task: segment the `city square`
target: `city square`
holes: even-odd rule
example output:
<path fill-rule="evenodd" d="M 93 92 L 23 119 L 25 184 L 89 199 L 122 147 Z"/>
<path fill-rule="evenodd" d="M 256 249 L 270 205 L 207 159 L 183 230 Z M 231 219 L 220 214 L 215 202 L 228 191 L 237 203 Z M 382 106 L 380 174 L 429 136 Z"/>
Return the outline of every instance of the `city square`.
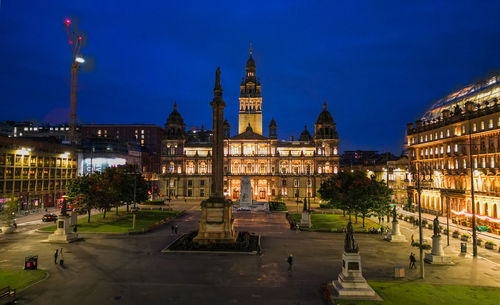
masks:
<path fill-rule="evenodd" d="M 500 304 L 500 77 L 497 60 L 499 25 L 494 13 L 499 5 L 462 3 L 381 5 L 365 3 L 305 3 L 298 1 L 252 6 L 243 3 L 185 4 L 168 2 L 130 5 L 92 2 L 81 4 L 56 2 L 52 8 L 33 3 L 0 3 L 0 31 L 6 35 L 0 53 L 2 78 L 0 132 L 0 304 L 360 304 Z M 32 50 L 20 36 L 32 38 L 40 50 Z M 43 59 L 35 66 L 36 54 Z"/>

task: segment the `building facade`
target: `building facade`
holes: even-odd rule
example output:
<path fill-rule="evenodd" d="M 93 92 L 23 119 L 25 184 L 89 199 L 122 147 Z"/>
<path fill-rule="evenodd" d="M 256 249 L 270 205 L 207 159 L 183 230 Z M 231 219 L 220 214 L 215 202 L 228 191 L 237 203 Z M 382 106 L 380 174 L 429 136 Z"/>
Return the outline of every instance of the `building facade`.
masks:
<path fill-rule="evenodd" d="M 85 124 L 80 126 L 81 132 L 81 143 L 86 142 L 86 145 L 94 139 L 110 139 L 116 143 L 121 142 L 125 145 L 131 146 L 138 145 L 141 149 L 141 165 L 143 173 L 149 177 L 157 176 L 160 171 L 160 159 L 161 143 L 164 133 L 164 129 L 159 126 L 150 124 Z M 100 145 L 99 140 L 97 144 Z"/>
<path fill-rule="evenodd" d="M 415 203 L 419 202 L 417 188 L 419 181 L 421 192 L 420 200 L 422 207 L 446 216 L 449 204 L 450 215 L 454 221 L 470 225 L 472 212 L 471 180 L 474 187 L 474 197 L 475 212 L 481 224 L 489 226 L 491 231 L 500 229 L 500 172 L 499 168 L 500 156 L 500 105 L 498 99 L 500 95 L 500 76 L 496 76 L 483 81 L 470 85 L 436 102 L 415 125 L 408 123 L 407 130 L 408 151 L 411 173 L 409 195 L 413 197 Z"/>
<path fill-rule="evenodd" d="M 325 103 L 314 126 L 313 136 L 305 127 L 297 141 L 278 141 L 276 121 L 272 119 L 268 126 L 268 136 L 263 136 L 262 119 L 263 108 L 260 81 L 256 76 L 256 67 L 251 52 L 245 70 L 245 75 L 240 86 L 238 134 L 231 137 L 231 127 L 226 119 L 224 123 L 224 192 L 227 199 L 238 200 L 241 192 L 241 176 L 250 176 L 253 200 L 265 201 L 277 198 L 294 199 L 308 197 L 315 197 L 321 182 L 327 175 L 339 171 L 339 140 L 335 123 Z M 187 133 L 183 119 L 175 104 L 174 109 L 170 114 L 165 125 L 165 137 L 162 142 L 160 194 L 171 197 L 205 198 L 210 195 L 211 178 L 211 158 L 212 136 L 210 131 L 202 130 L 196 133 Z"/>
<path fill-rule="evenodd" d="M 12 197 L 18 198 L 21 204 L 20 208 L 48 206 L 53 206 L 64 193 L 69 182 L 77 176 L 77 152 L 73 147 L 54 143 L 35 141 L 26 139 L 0 136 L 0 200 L 5 201 Z"/>

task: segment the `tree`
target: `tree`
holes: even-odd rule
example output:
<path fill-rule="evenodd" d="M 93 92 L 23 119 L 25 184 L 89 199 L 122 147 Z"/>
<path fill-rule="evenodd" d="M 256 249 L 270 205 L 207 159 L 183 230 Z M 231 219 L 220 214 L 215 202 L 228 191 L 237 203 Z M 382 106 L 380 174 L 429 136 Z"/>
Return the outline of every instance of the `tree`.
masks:
<path fill-rule="evenodd" d="M 365 225 L 365 218 L 372 213 L 385 216 L 391 211 L 389 203 L 391 197 L 392 191 L 384 182 L 378 181 L 372 176 L 369 183 L 359 188 L 359 197 L 358 203 L 356 206 L 356 211 L 362 215 L 363 223 L 363 228 Z"/>
<path fill-rule="evenodd" d="M 328 201 L 328 203 L 337 208 L 341 209 L 349 214 L 349 220 L 354 212 L 357 221 L 357 215 L 361 214 L 363 221 L 363 228 L 365 224 L 365 218 L 373 212 L 379 211 L 381 213 L 386 211 L 392 191 L 382 182 L 376 181 L 374 177 L 368 178 L 364 172 L 358 171 L 349 172 L 345 171 L 333 175 L 322 183 L 320 187 L 319 193 L 322 199 Z"/>
<path fill-rule="evenodd" d="M 7 201 L 3 203 L 2 208 L 0 215 L 1 221 L 4 225 L 9 227 L 13 226 L 15 217 L 15 214 L 18 208 L 18 199 L 14 197 Z"/>
<path fill-rule="evenodd" d="M 67 195 L 72 202 L 76 209 L 85 210 L 88 215 L 88 222 L 90 222 L 91 212 L 92 209 L 95 208 L 94 193 L 94 177 L 91 175 L 86 175 L 77 177 L 70 182 L 67 189 Z"/>
<path fill-rule="evenodd" d="M 370 179 L 361 171 L 353 171 L 355 172 L 344 171 L 333 175 L 322 183 L 318 192 L 323 200 L 327 201 L 331 205 L 336 208 L 343 210 L 344 216 L 347 211 L 348 215 L 350 220 L 352 213 L 356 211 L 356 205 L 359 204 L 359 188 L 370 183 Z"/>

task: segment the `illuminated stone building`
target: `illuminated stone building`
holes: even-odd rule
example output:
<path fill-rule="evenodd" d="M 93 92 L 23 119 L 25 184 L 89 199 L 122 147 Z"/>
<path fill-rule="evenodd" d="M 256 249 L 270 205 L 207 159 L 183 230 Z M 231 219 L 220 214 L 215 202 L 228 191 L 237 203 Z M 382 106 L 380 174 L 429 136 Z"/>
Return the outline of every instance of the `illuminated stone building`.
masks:
<path fill-rule="evenodd" d="M 328 175 L 339 170 L 338 136 L 335 123 L 325 103 L 314 125 L 314 135 L 311 135 L 305 126 L 298 140 L 284 141 L 278 139 L 276 120 L 272 119 L 268 126 L 268 136 L 263 135 L 262 120 L 263 107 L 260 82 L 256 75 L 255 63 L 250 52 L 250 57 L 247 62 L 244 77 L 240 87 L 238 134 L 231 137 L 230 126 L 227 119 L 224 123 L 224 192 L 227 198 L 239 200 L 241 176 L 250 176 L 251 180 L 253 200 L 264 201 L 280 197 L 287 199 L 303 198 L 309 195 L 314 198 L 322 180 Z M 165 136 L 162 144 L 161 163 L 162 161 L 160 192 L 165 196 L 200 198 L 207 198 L 210 194 L 211 156 L 212 134 L 204 130 L 186 132 L 186 126 L 175 104 L 174 109 L 170 114 L 165 125 Z"/>
<path fill-rule="evenodd" d="M 416 178 L 417 166 L 419 170 L 421 193 L 421 203 L 424 208 L 446 215 L 448 203 L 454 220 L 469 224 L 472 210 L 471 201 L 471 166 L 470 157 L 472 157 L 473 180 L 475 199 L 475 210 L 481 223 L 494 228 L 500 226 L 500 173 L 499 169 L 500 155 L 500 105 L 498 99 L 500 95 L 500 76 L 495 76 L 484 81 L 473 84 L 457 91 L 436 102 L 415 124 L 409 123 L 407 127 L 407 136 L 411 175 L 409 193 L 417 203 Z"/>
<path fill-rule="evenodd" d="M 56 202 L 65 193 L 66 188 L 70 181 L 76 177 L 77 173 L 77 153 L 73 147 L 54 143 L 35 141 L 21 138 L 7 137 L 0 136 L 0 203 L 7 200 L 12 197 L 18 198 L 22 204 L 21 208 L 31 208 L 45 206 L 53 206 Z"/>

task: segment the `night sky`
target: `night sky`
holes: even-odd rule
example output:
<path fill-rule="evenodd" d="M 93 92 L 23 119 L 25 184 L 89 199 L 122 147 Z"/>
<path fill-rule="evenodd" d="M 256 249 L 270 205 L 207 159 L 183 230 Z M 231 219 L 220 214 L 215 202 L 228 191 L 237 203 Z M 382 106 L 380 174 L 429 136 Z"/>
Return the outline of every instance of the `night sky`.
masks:
<path fill-rule="evenodd" d="M 215 69 L 220 65 L 226 115 L 230 122 L 233 136 L 237 132 L 239 87 L 248 55 L 249 42 L 253 44 L 258 76 L 262 83 L 264 135 L 272 116 L 277 121 L 279 139 L 289 139 L 290 135 L 298 136 L 306 123 L 310 133 L 325 100 L 336 122 L 342 150 L 364 149 L 385 150 L 400 154 L 405 135 L 406 123 L 415 121 L 436 100 L 471 82 L 481 79 L 496 72 L 500 66 L 500 2 L 496 1 L 243 1 L 142 1 L 122 0 L 48 1 L 0 0 L 0 120 L 18 120 L 33 119 L 53 123 L 67 121 L 69 109 L 70 53 L 63 22 L 69 16 L 86 36 L 86 44 L 80 52 L 87 60 L 79 75 L 78 116 L 82 123 L 151 123 L 163 126 L 175 100 L 187 126 L 211 127 L 211 109 L 209 103 L 213 95 Z"/>

